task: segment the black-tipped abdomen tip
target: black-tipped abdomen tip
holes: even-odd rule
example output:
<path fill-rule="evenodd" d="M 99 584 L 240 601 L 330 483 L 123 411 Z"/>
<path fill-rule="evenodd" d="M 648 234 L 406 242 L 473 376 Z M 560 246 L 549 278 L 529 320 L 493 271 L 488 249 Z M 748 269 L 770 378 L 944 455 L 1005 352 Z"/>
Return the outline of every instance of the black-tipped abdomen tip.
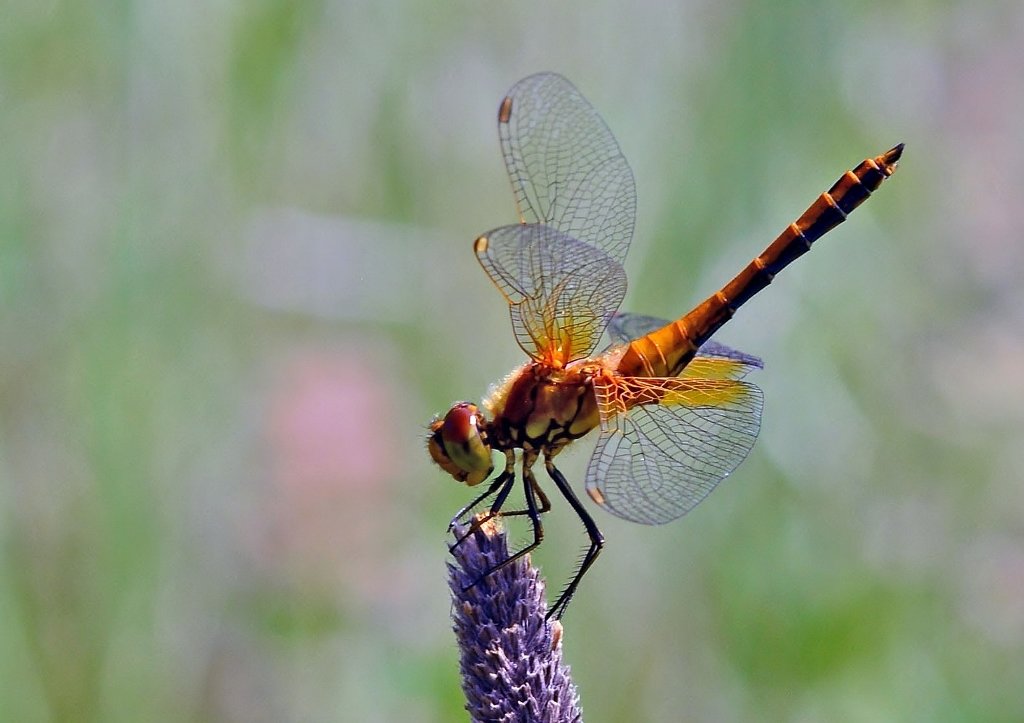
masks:
<path fill-rule="evenodd" d="M 885 176 L 889 176 L 895 171 L 904 148 L 904 143 L 899 143 L 891 149 L 874 159 L 874 163 L 881 169 Z"/>

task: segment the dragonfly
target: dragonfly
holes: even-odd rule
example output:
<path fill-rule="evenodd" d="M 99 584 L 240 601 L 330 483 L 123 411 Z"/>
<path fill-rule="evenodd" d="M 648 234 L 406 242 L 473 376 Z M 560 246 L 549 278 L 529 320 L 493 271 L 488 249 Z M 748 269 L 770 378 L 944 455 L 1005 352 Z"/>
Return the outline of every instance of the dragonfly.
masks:
<path fill-rule="evenodd" d="M 688 513 L 746 458 L 760 430 L 763 392 L 744 377 L 763 366 L 761 360 L 712 340 L 712 335 L 778 274 L 869 197 L 895 171 L 904 147 L 902 143 L 846 172 L 758 256 L 715 293 L 675 321 L 617 311 L 628 288 L 623 264 L 635 230 L 636 194 L 633 173 L 607 125 L 575 86 L 561 75 L 545 71 L 515 83 L 498 107 L 498 128 L 502 153 L 515 198 L 520 222 L 495 228 L 474 240 L 476 258 L 508 304 L 514 337 L 529 359 L 492 389 L 481 405 L 461 401 L 431 423 L 426 445 L 432 460 L 458 481 L 473 487 L 492 477 L 494 452 L 504 454 L 504 462 L 485 490 L 455 515 L 450 530 L 489 499 L 456 546 L 488 519 L 522 514 L 529 519 L 533 540 L 484 573 L 473 585 L 540 546 L 544 536 L 542 517 L 552 506 L 533 469 L 541 458 L 548 477 L 581 521 L 590 542 L 570 580 L 546 615 L 559 620 L 605 544 L 603 534 L 555 463 L 558 454 L 575 441 L 597 429 L 597 441 L 585 473 L 585 491 L 596 504 L 620 518 L 648 525 L 664 524 Z M 526 507 L 507 511 L 505 505 L 519 479 Z M 603 352 L 594 353 L 605 331 L 613 341 Z"/>

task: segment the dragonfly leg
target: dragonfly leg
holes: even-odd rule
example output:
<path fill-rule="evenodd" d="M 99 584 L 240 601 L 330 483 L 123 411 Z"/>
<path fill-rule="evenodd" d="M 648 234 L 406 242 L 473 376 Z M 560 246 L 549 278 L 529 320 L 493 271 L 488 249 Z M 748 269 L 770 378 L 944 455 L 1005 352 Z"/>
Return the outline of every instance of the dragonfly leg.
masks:
<path fill-rule="evenodd" d="M 537 484 L 534 476 L 530 474 L 529 479 L 526 483 L 530 485 L 539 501 L 539 505 L 536 509 L 537 514 L 545 514 L 551 510 L 551 505 L 548 498 L 539 484 Z M 502 511 L 501 516 L 506 517 L 521 515 L 530 515 L 532 510 L 526 509 L 520 510 Z"/>
<path fill-rule="evenodd" d="M 531 475 L 530 478 L 530 482 L 536 494 L 540 501 L 540 506 L 537 511 L 541 514 L 548 513 L 551 509 L 551 503 L 541 487 L 536 482 L 535 478 Z"/>
<path fill-rule="evenodd" d="M 507 485 L 509 481 L 514 475 L 514 468 L 515 458 L 513 453 L 506 452 L 506 463 L 504 471 L 496 478 L 485 491 L 459 510 L 450 522 L 448 529 L 449 532 L 460 522 L 465 515 L 486 499 L 499 490 L 503 485 Z M 500 492 L 491 507 L 491 513 L 486 519 L 493 517 L 501 507 L 510 490 L 511 484 Z M 471 532 L 478 528 L 480 524 L 475 524 Z"/>
<path fill-rule="evenodd" d="M 448 530 L 450 531 L 461 521 L 464 516 L 480 504 L 484 500 L 494 494 L 501 486 L 506 484 L 512 473 L 505 471 L 498 476 L 485 491 L 459 510 L 449 523 Z"/>
<path fill-rule="evenodd" d="M 488 569 L 469 585 L 466 589 L 471 588 L 492 574 L 526 555 L 538 547 L 542 543 L 544 535 L 543 527 L 540 517 L 541 512 L 550 510 L 550 504 L 546 496 L 541 492 L 531 469 L 524 464 L 523 474 L 524 478 L 524 494 L 527 506 L 525 510 L 517 511 L 513 514 L 526 514 L 530 518 L 533 536 L 533 541 L 524 547 Z M 539 508 L 537 504 L 538 491 L 541 497 L 543 509 Z"/>
<path fill-rule="evenodd" d="M 495 498 L 487 512 L 476 517 L 471 522 L 467 531 L 459 537 L 452 547 L 458 547 L 484 524 L 499 514 L 501 508 L 515 483 L 514 471 L 507 470 L 498 476 L 488 489 L 460 511 L 448 526 L 450 532 L 464 515 L 475 507 L 482 501 L 496 492 Z"/>
<path fill-rule="evenodd" d="M 459 538 L 450 549 L 457 547 L 484 524 L 499 514 L 504 517 L 527 515 L 533 518 L 534 514 L 545 514 L 551 510 L 551 502 L 532 474 L 528 475 L 526 483 L 527 488 L 531 488 L 540 502 L 539 506 L 519 510 L 503 511 L 502 508 L 514 484 L 514 472 L 513 468 L 514 458 L 510 458 L 508 467 L 490 486 L 486 491 L 460 510 L 450 523 L 449 528 L 449 533 L 466 513 L 474 508 L 482 501 L 497 491 L 499 487 L 504 486 L 497 495 L 488 512 L 474 519 L 466 533 Z M 538 519 L 536 524 L 540 524 Z"/>
<path fill-rule="evenodd" d="M 578 499 L 564 476 L 554 465 L 551 459 L 546 456 L 545 463 L 547 472 L 582 522 L 590 539 L 590 545 L 583 557 L 579 566 L 574 576 L 555 602 L 547 614 L 546 619 L 560 619 L 564 613 L 581 580 L 601 552 L 604 544 L 604 538 L 594 521 Z"/>

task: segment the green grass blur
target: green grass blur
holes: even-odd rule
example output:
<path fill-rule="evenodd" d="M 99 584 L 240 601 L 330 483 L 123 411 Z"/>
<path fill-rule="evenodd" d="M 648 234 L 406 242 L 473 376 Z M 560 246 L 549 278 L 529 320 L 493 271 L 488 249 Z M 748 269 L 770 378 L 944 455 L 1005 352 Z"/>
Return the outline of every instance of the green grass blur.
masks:
<path fill-rule="evenodd" d="M 879 193 L 738 315 L 718 338 L 765 359 L 763 434 L 749 460 L 688 518 L 660 529 L 631 525 L 594 510 L 609 544 L 568 612 L 564 641 L 588 721 L 1008 721 L 1024 718 L 1024 227 L 1018 211 L 1024 188 L 1024 7 L 1017 3 L 588 3 L 242 2 L 188 3 L 7 0 L 0 12 L 0 720 L 20 721 L 463 721 L 444 567 L 447 519 L 470 495 L 430 465 L 422 445 L 427 422 L 457 399 L 477 399 L 520 360 L 502 300 L 473 260 L 471 242 L 479 232 L 515 220 L 494 126 L 498 100 L 519 77 L 549 69 L 571 78 L 607 120 L 636 172 L 639 206 L 626 309 L 673 317 L 710 293 L 758 252 L 845 169 L 904 140 L 903 166 Z M 558 500 L 537 560 L 557 588 L 585 543 L 582 528 Z M 590 441 L 566 455 L 565 474 L 580 483 Z"/>

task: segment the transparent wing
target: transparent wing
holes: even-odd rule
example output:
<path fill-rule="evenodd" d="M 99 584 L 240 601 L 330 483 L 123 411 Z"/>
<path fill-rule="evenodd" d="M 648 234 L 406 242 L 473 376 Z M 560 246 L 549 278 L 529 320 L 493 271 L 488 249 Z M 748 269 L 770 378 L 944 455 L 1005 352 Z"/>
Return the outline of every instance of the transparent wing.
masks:
<path fill-rule="evenodd" d="M 623 312 L 616 312 L 610 320 L 607 329 L 609 336 L 613 343 L 626 343 L 642 337 L 667 325 L 670 320 L 652 316 Z"/>
<path fill-rule="evenodd" d="M 511 180 L 522 223 L 540 223 L 552 226 L 567 236 L 602 249 L 608 256 L 622 264 L 633 236 L 636 206 L 635 186 L 632 172 L 616 141 L 605 123 L 591 105 L 567 79 L 554 73 L 541 73 L 524 78 L 511 89 L 499 108 L 499 134 L 506 167 Z"/>
<path fill-rule="evenodd" d="M 682 377 L 706 378 L 740 378 L 754 369 L 763 369 L 762 359 L 711 340 L 702 345 L 694 358 L 681 374 Z M 622 312 L 615 312 L 610 319 L 607 328 L 608 333 L 613 343 L 626 343 L 642 337 L 672 322 L 658 317 Z"/>
<path fill-rule="evenodd" d="M 609 319 L 622 301 L 626 290 L 626 276 L 622 265 L 599 248 L 579 241 L 548 225 L 536 224 L 518 224 L 495 229 L 477 240 L 475 248 L 479 262 L 509 303 L 513 329 L 518 342 L 527 354 L 536 360 L 564 365 L 571 361 L 587 357 L 597 345 Z"/>
<path fill-rule="evenodd" d="M 608 382 L 594 381 L 602 413 L 602 431 L 586 472 L 586 488 L 592 498 L 618 517 L 645 524 L 663 524 L 684 515 L 708 495 L 747 456 L 759 432 L 763 397 L 758 387 L 736 379 L 691 379 L 681 377 L 655 379 L 628 378 Z"/>

